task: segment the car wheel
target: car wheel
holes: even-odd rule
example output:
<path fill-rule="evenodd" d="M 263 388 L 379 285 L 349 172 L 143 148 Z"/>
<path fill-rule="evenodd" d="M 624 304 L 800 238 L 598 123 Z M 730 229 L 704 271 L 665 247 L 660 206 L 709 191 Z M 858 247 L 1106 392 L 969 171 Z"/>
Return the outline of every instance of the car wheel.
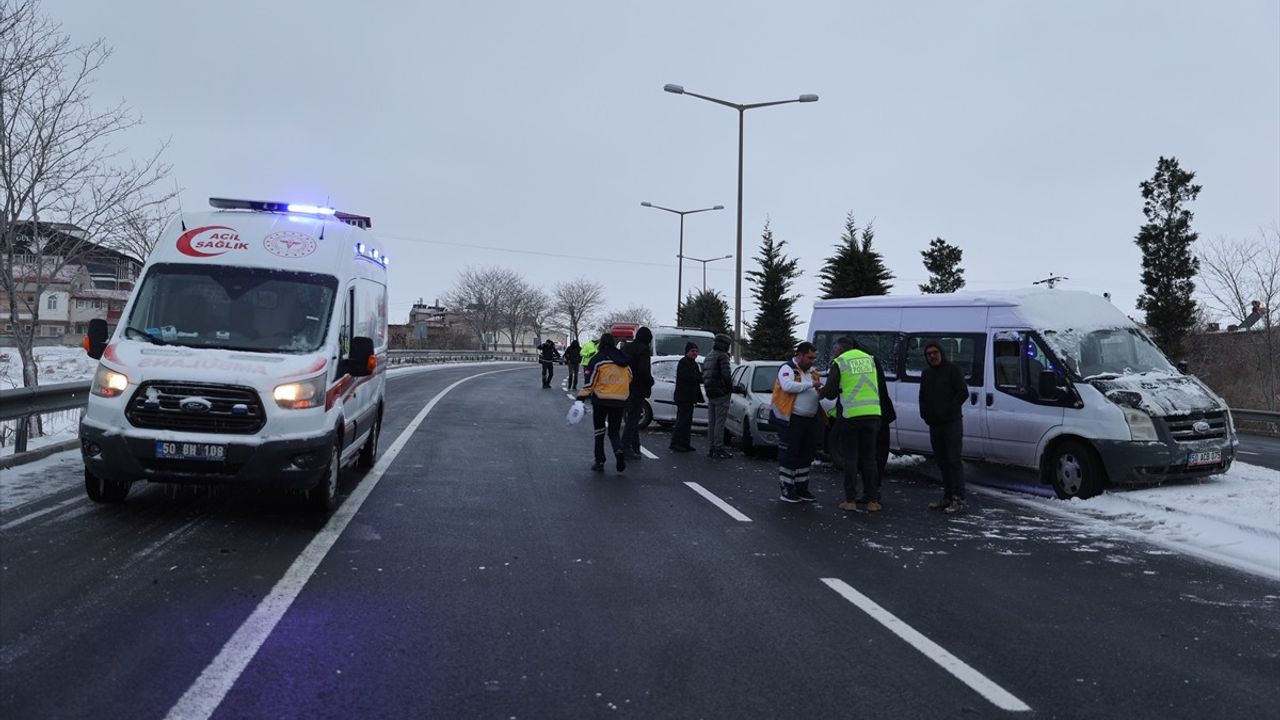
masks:
<path fill-rule="evenodd" d="M 128 481 L 97 477 L 85 469 L 84 474 L 86 493 L 92 501 L 100 503 L 119 503 L 125 501 L 132 483 Z"/>
<path fill-rule="evenodd" d="M 645 402 L 642 406 L 638 425 L 639 429 L 645 429 L 653 422 L 653 412 L 649 403 Z"/>
<path fill-rule="evenodd" d="M 358 460 L 358 467 L 365 469 L 370 469 L 376 464 L 378 447 L 378 443 L 380 435 L 382 418 L 382 413 L 380 409 L 373 427 L 365 444 L 361 449 Z"/>
<path fill-rule="evenodd" d="M 337 506 L 338 486 L 341 469 L 341 440 L 337 440 L 334 445 L 331 454 L 328 470 L 307 493 L 308 504 L 312 510 L 324 513 L 330 512 Z"/>
<path fill-rule="evenodd" d="M 755 455 L 757 450 L 750 432 L 749 425 L 744 423 L 743 432 L 740 443 L 740 447 L 744 455 L 749 456 Z"/>
<path fill-rule="evenodd" d="M 1079 441 L 1066 441 L 1057 446 L 1050 457 L 1047 469 L 1056 494 L 1061 499 L 1092 497 L 1100 493 L 1105 483 L 1104 471 L 1098 458 L 1091 448 Z"/>

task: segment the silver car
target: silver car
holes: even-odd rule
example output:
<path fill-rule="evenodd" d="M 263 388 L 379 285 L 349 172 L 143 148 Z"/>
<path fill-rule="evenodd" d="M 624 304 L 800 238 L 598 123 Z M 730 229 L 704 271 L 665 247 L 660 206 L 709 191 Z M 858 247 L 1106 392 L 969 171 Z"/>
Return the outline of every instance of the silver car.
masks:
<path fill-rule="evenodd" d="M 685 356 L 679 355 L 652 356 L 651 365 L 654 381 L 651 396 L 642 412 L 640 427 L 645 429 L 652 421 L 663 427 L 674 426 L 676 419 L 676 406 L 674 400 L 677 364 Z M 708 425 L 707 406 L 704 402 L 695 405 L 692 424 L 696 426 L 704 426 Z M 701 368 L 702 356 L 695 359 Z"/>
<path fill-rule="evenodd" d="M 771 395 L 782 363 L 778 361 L 749 361 L 734 368 L 731 377 L 733 391 L 726 423 L 726 434 L 749 456 L 756 448 L 764 446 L 776 447 L 778 443 L 778 434 L 770 419 L 771 405 Z"/>

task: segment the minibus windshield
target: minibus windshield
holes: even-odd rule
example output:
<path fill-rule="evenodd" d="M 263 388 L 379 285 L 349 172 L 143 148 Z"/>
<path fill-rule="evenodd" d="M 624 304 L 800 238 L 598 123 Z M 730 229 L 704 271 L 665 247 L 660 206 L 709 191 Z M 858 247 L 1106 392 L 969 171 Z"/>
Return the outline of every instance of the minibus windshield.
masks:
<path fill-rule="evenodd" d="M 314 352 L 322 347 L 326 336 L 337 287 L 336 277 L 271 269 L 208 265 L 158 264 L 147 271 L 127 322 L 128 336 L 161 344 L 255 352 L 290 353 Z"/>
<path fill-rule="evenodd" d="M 1121 376 L 1152 372 L 1165 373 L 1177 373 L 1175 367 L 1152 341 L 1136 329 L 1119 327 L 1082 333 L 1071 331 L 1063 333 L 1048 331 L 1043 333 L 1071 370 L 1086 380 L 1104 376 Z"/>

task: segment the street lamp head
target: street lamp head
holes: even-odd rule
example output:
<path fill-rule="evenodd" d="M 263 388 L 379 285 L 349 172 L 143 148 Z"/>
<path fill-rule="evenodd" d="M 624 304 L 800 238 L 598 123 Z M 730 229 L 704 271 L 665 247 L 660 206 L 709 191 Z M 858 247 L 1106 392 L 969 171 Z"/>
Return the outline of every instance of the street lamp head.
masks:
<path fill-rule="evenodd" d="M 665 84 L 663 90 L 675 94 L 682 94 L 685 92 L 683 86 L 675 84 Z"/>
<path fill-rule="evenodd" d="M 642 201 L 641 204 L 642 207 L 652 207 L 651 203 L 647 201 Z"/>
<path fill-rule="evenodd" d="M 725 206 L 719 205 L 717 205 L 712 208 L 714 210 L 723 210 Z"/>
<path fill-rule="evenodd" d="M 814 94 L 803 94 L 799 96 L 798 101 L 802 103 L 815 102 L 819 99 L 818 95 Z"/>

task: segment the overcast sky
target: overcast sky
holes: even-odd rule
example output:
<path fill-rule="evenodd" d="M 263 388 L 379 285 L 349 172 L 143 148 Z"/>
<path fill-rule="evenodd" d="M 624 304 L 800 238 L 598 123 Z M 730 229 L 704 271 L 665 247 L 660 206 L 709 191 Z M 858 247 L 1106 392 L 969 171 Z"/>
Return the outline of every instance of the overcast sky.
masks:
<path fill-rule="evenodd" d="M 1071 278 L 1062 286 L 1104 293 L 1136 318 L 1141 256 L 1132 239 L 1143 220 L 1138 183 L 1152 175 L 1158 156 L 1176 156 L 1205 188 L 1192 208 L 1201 238 L 1242 237 L 1280 220 L 1280 4 L 1273 0 L 1194 2 L 713 2 L 170 2 L 46 0 L 45 9 L 80 42 L 104 36 L 116 49 L 95 90 L 102 103 L 125 98 L 147 123 L 128 137 L 128 148 L 140 156 L 166 139 L 185 210 L 202 209 L 210 196 L 321 202 L 371 216 L 392 257 L 391 321 L 403 323 L 414 300 L 443 297 L 463 266 L 504 265 L 548 290 L 558 281 L 589 275 L 607 285 L 610 307 L 645 304 L 663 324 L 674 320 L 678 218 L 640 206 L 641 200 L 683 209 L 722 204 L 727 209 L 686 219 L 685 255 L 704 258 L 734 253 L 737 119 L 732 109 L 661 91 L 666 82 L 692 91 L 747 104 L 816 92 L 821 100 L 747 112 L 743 264 L 751 270 L 765 218 L 803 270 L 797 314 L 806 323 L 818 288 L 817 272 L 841 235 L 846 212 L 876 225 L 875 245 L 896 277 L 894 293 L 915 293 L 926 277 L 919 252 L 938 235 L 962 248 L 969 289 L 1021 288 L 1052 273 Z M 707 283 L 733 301 L 732 260 L 711 264 Z M 684 288 L 701 284 L 701 263 L 687 263 Z"/>

